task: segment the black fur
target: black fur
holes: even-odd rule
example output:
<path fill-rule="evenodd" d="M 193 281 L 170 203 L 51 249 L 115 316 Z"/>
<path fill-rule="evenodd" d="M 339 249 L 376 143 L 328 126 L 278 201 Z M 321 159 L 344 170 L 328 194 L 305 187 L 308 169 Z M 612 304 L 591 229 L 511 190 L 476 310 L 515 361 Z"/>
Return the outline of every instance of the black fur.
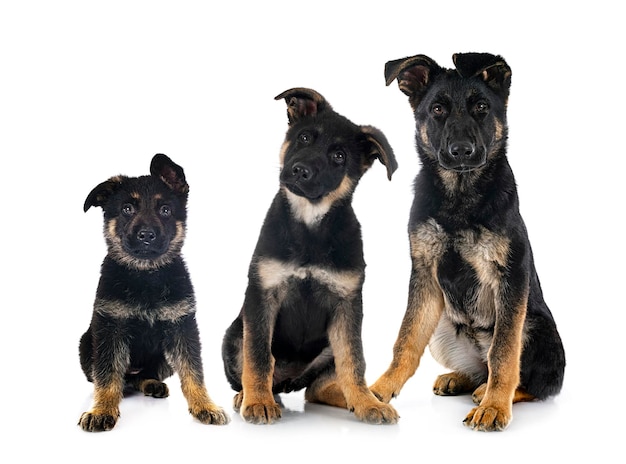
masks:
<path fill-rule="evenodd" d="M 94 383 L 94 403 L 92 409 L 82 415 L 79 424 L 86 431 L 111 430 L 119 417 L 119 404 L 126 384 L 147 395 L 160 398 L 168 396 L 168 388 L 162 381 L 176 372 L 180 375 L 183 391 L 188 401 L 190 413 L 203 423 L 225 424 L 229 417 L 210 400 L 204 386 L 200 339 L 195 316 L 195 298 L 191 280 L 180 252 L 183 244 L 186 226 L 188 187 L 183 170 L 166 156 L 159 154 L 154 156 L 150 169 L 151 175 L 138 177 L 116 176 L 96 186 L 89 194 L 84 205 L 85 212 L 92 206 L 102 207 L 104 214 L 104 231 L 108 252 L 102 265 L 91 324 L 80 340 L 79 352 L 81 366 L 88 380 Z"/>
<path fill-rule="evenodd" d="M 454 372 L 437 378 L 434 388 L 435 393 L 444 395 L 474 392 L 474 400 L 480 405 L 467 416 L 465 423 L 478 430 L 501 430 L 510 422 L 512 402 L 546 398 L 559 392 L 563 383 L 565 360 L 563 346 L 552 315 L 544 300 L 526 228 L 520 213 L 515 179 L 507 159 L 507 128 L 506 113 L 511 80 L 511 69 L 502 57 L 484 53 L 454 54 L 455 69 L 443 69 L 429 57 L 422 55 L 391 61 L 384 67 L 387 85 L 397 79 L 400 90 L 408 96 L 416 123 L 416 146 L 422 167 L 415 180 L 415 195 L 410 214 L 409 231 L 413 264 L 407 311 L 394 350 L 394 360 L 386 373 L 371 388 L 385 402 L 398 394 L 404 383 L 414 373 L 425 346 L 428 342 L 434 357 Z M 419 329 L 419 336 L 408 335 L 415 326 Z M 409 345 L 417 347 L 411 355 Z"/>
<path fill-rule="evenodd" d="M 361 295 L 365 266 L 360 226 L 351 205 L 353 192 L 360 178 L 377 158 L 386 166 L 389 179 L 397 166 L 393 152 L 382 132 L 370 126 L 358 126 L 334 111 L 323 96 L 310 89 L 296 88 L 283 93 L 275 99 L 285 99 L 288 106 L 289 126 L 281 153 L 280 187 L 266 215 L 249 268 L 249 282 L 240 314 L 226 331 L 223 343 L 223 358 L 226 375 L 236 394 L 234 405 L 246 421 L 257 423 L 271 423 L 281 417 L 281 410 L 272 395 L 306 388 L 306 400 L 350 408 L 360 419 L 374 423 L 397 422 L 396 412 L 377 400 L 366 387 L 364 380 L 365 365 L 361 343 L 362 302 Z"/>

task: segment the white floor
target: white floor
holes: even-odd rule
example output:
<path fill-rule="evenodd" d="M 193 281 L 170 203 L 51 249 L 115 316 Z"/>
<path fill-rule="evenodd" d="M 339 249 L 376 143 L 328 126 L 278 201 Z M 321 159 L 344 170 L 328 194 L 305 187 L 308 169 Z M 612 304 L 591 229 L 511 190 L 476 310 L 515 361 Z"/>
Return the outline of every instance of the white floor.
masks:
<path fill-rule="evenodd" d="M 232 392 L 227 388 L 219 370 L 206 380 L 212 397 L 230 412 L 231 422 L 224 426 L 202 425 L 190 417 L 175 377 L 169 380 L 172 395 L 166 399 L 154 399 L 137 395 L 123 399 L 121 407 L 122 416 L 113 431 L 102 433 L 85 433 L 76 424 L 79 414 L 91 404 L 91 386 L 79 378 L 39 385 L 26 404 L 19 405 L 21 417 L 4 436 L 6 452 L 15 451 L 21 459 L 4 462 L 29 462 L 29 458 L 58 457 L 69 463 L 79 459 L 95 463 L 117 461 L 152 460 L 178 462 L 182 459 L 214 460 L 221 459 L 252 460 L 261 462 L 294 461 L 306 463 L 346 460 L 387 461 L 397 459 L 425 462 L 441 459 L 500 460 L 511 463 L 534 462 L 567 462 L 576 458 L 582 462 L 614 462 L 621 434 L 617 424 L 611 425 L 611 409 L 619 422 L 619 397 L 615 407 L 590 383 L 588 393 L 582 388 L 585 377 L 576 372 L 576 362 L 569 371 L 565 389 L 559 397 L 542 403 L 527 403 L 514 406 L 514 420 L 506 431 L 497 433 L 473 432 L 461 424 L 472 405 L 469 397 L 438 397 L 430 393 L 430 384 L 439 368 L 426 357 L 421 369 L 393 403 L 402 417 L 397 425 L 375 426 L 359 422 L 347 411 L 327 406 L 307 404 L 299 392 L 281 396 L 284 406 L 282 419 L 275 424 L 267 426 L 246 424 L 231 408 Z M 17 443 L 16 433 L 28 439 Z"/>

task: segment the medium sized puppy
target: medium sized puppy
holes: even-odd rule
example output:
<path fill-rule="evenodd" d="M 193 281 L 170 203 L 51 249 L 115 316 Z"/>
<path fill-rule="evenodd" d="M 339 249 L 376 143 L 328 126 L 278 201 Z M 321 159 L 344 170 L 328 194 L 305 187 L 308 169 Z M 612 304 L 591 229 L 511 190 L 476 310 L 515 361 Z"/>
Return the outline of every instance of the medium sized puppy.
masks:
<path fill-rule="evenodd" d="M 352 207 L 353 193 L 361 177 L 377 159 L 386 166 L 389 180 L 397 167 L 393 152 L 382 132 L 374 127 L 357 125 L 335 112 L 323 96 L 311 89 L 293 88 L 275 97 L 286 101 L 289 126 L 280 154 L 280 187 L 266 215 L 248 272 L 248 283 L 242 309 L 225 334 L 222 353 L 226 375 L 236 393 L 233 406 L 247 422 L 270 425 L 281 417 L 281 409 L 274 395 L 305 389 L 305 400 L 349 409 L 360 419 L 369 423 L 397 423 L 398 416 L 394 408 L 378 400 L 369 390 L 364 379 L 365 367 L 361 339 L 362 315 L 362 290 L 365 266 L 360 226 Z"/>
<path fill-rule="evenodd" d="M 388 369 L 371 388 L 385 402 L 398 395 L 405 382 L 414 374 L 427 344 L 435 359 L 452 371 L 435 380 L 434 391 L 438 396 L 471 393 L 477 406 L 465 417 L 465 424 L 474 430 L 503 430 L 512 419 L 512 403 L 546 398 L 559 392 L 563 382 L 565 363 L 564 349 L 551 312 L 544 300 L 526 228 L 519 211 L 516 183 L 507 159 L 507 125 L 506 114 L 512 70 L 502 57 L 486 53 L 465 53 L 452 56 L 456 69 L 443 69 L 429 57 L 422 55 L 387 62 L 385 69 L 387 85 L 397 79 L 400 90 L 408 96 L 416 124 L 416 145 L 422 167 L 415 180 L 415 194 L 409 221 L 409 233 L 412 268 L 407 308 L 393 351 L 393 359 Z"/>
<path fill-rule="evenodd" d="M 81 366 L 88 380 L 94 383 L 94 399 L 92 408 L 80 416 L 79 425 L 86 431 L 108 431 L 114 427 L 120 414 L 119 407 L 125 387 L 130 386 L 148 396 L 163 398 L 168 396 L 168 386 L 161 381 L 176 372 L 180 378 L 182 391 L 188 403 L 190 413 L 201 422 L 207 424 L 227 424 L 230 418 L 209 397 L 204 384 L 199 333 L 195 317 L 196 307 L 194 292 L 181 252 L 186 230 L 186 207 L 189 188 L 182 168 L 174 163 L 166 155 L 158 154 L 152 158 L 149 176 L 134 177 L 116 176 L 96 186 L 86 198 L 84 212 L 93 206 L 103 207 L 104 215 L 104 233 L 108 252 L 103 262 L 90 325 L 80 340 L 79 351 Z"/>

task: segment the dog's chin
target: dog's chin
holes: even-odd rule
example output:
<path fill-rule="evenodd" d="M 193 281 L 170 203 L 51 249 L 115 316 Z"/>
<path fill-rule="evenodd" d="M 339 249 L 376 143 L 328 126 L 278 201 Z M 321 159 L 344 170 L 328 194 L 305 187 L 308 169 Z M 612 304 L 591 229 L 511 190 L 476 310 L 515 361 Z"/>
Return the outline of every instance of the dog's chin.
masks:
<path fill-rule="evenodd" d="M 461 174 L 469 173 L 478 170 L 483 165 L 479 166 L 473 166 L 459 165 L 461 166 L 453 167 L 449 167 L 441 166 L 450 171 L 452 171 Z"/>
<path fill-rule="evenodd" d="M 128 255 L 128 256 L 138 260 L 155 261 L 159 260 L 167 253 L 168 247 L 148 247 L 144 246 L 134 247 L 125 246 L 124 250 Z"/>
<path fill-rule="evenodd" d="M 283 185 L 293 194 L 306 199 L 312 203 L 317 203 L 321 201 L 328 192 L 320 191 L 320 189 L 312 189 L 314 190 L 303 189 L 297 184 L 290 184 L 284 183 Z"/>
<path fill-rule="evenodd" d="M 143 259 L 152 260 L 160 258 L 164 253 L 154 250 L 135 250 L 131 252 L 128 253 L 135 258 L 139 259 Z"/>
<path fill-rule="evenodd" d="M 486 163 L 485 161 L 474 162 L 464 163 L 450 163 L 440 159 L 439 162 L 440 167 L 448 171 L 457 172 L 455 173 L 464 174 L 476 171 L 482 168 Z"/>
<path fill-rule="evenodd" d="M 468 158 L 460 159 L 448 156 L 444 153 L 440 153 L 437 160 L 441 168 L 443 169 L 461 174 L 464 174 L 476 171 L 482 168 L 486 163 L 486 157 L 478 153 Z"/>

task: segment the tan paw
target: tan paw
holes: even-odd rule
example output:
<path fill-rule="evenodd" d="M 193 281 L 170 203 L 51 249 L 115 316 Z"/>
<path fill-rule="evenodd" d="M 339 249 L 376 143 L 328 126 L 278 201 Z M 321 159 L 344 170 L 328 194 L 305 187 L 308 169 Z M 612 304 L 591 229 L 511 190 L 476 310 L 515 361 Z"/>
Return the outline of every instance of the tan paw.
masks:
<path fill-rule="evenodd" d="M 272 424 L 281 418 L 282 414 L 280 406 L 275 402 L 271 403 L 262 403 L 244 404 L 241 408 L 240 414 L 245 421 L 254 424 Z"/>
<path fill-rule="evenodd" d="M 508 426 L 512 418 L 512 413 L 511 408 L 504 408 L 495 406 L 486 405 L 473 408 L 465 419 L 464 424 L 474 430 L 481 431 L 502 431 Z"/>

